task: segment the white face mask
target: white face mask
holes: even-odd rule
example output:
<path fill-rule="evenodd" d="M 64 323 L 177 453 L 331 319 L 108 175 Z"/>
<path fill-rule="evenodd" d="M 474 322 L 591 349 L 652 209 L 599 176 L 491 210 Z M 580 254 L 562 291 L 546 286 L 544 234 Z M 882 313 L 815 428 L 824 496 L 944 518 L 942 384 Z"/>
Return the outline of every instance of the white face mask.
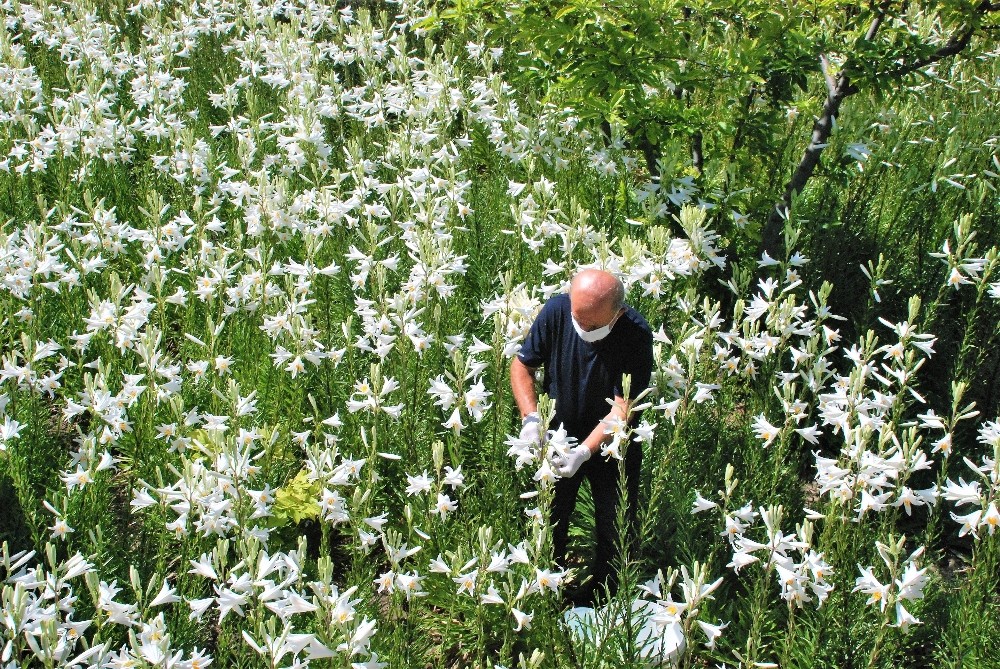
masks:
<path fill-rule="evenodd" d="M 618 319 L 618 314 L 607 325 L 588 331 L 584 330 L 571 314 L 571 318 L 574 329 L 580 338 L 589 343 L 593 343 L 601 340 L 607 337 L 610 333 L 612 328 Z"/>

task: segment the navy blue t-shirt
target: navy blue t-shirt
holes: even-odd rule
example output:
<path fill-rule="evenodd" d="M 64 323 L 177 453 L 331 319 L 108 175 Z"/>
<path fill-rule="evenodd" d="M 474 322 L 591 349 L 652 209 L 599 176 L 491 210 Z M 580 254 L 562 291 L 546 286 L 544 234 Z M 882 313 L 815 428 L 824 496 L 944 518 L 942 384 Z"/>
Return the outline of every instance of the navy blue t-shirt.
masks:
<path fill-rule="evenodd" d="M 544 367 L 543 391 L 556 400 L 556 411 L 552 427 L 563 424 L 569 435 L 583 440 L 612 409 L 606 400 L 623 395 L 622 375 L 631 374 L 630 396 L 634 398 L 648 386 L 653 368 L 652 334 L 648 324 L 641 314 L 631 307 L 618 319 L 608 336 L 594 343 L 585 342 L 576 332 L 572 324 L 569 294 L 559 294 L 546 302 L 532 326 L 518 354 L 520 361 L 529 368 Z"/>

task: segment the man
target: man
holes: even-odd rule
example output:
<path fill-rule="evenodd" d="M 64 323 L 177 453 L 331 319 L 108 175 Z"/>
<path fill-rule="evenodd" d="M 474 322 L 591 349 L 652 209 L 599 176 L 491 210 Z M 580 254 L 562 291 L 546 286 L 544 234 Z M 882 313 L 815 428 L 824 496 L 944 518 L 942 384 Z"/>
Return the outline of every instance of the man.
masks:
<path fill-rule="evenodd" d="M 652 334 L 647 321 L 635 310 L 624 303 L 625 292 L 622 283 L 609 272 L 587 268 L 573 277 L 568 294 L 555 295 L 543 306 L 510 369 L 512 392 L 522 417 L 521 439 L 534 440 L 540 439 L 534 372 L 541 366 L 544 370 L 543 390 L 555 400 L 555 414 L 550 424 L 553 429 L 561 424 L 579 443 L 565 456 L 552 462 L 558 475 L 551 513 L 555 559 L 562 563 L 566 554 L 569 520 L 575 506 L 578 490 L 585 477 L 590 483 L 595 506 L 596 546 L 591 583 L 573 598 L 578 604 L 592 596 L 594 587 L 606 583 L 611 595 L 618 585 L 611 563 L 618 551 L 616 509 L 619 498 L 619 462 L 599 456 L 603 445 L 612 439 L 605 431 L 605 420 L 626 418 L 622 376 L 631 374 L 630 397 L 634 398 L 648 386 L 653 367 Z M 629 532 L 635 520 L 642 452 L 640 443 L 633 443 L 624 453 Z"/>

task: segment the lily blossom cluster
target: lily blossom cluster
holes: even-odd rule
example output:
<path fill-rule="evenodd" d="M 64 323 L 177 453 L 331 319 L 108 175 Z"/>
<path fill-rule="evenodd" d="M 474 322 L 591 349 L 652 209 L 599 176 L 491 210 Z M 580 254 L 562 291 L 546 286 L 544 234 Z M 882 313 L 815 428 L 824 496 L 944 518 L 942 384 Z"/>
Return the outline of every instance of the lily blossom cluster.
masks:
<path fill-rule="evenodd" d="M 722 576 L 709 583 L 709 574 L 706 565 L 695 562 L 690 570 L 683 564 L 679 570 L 669 569 L 665 577 L 661 570 L 650 580 L 638 586 L 642 597 L 652 599 L 651 618 L 656 630 L 654 636 L 662 639 L 677 636 L 693 641 L 693 633 L 696 629 L 705 635 L 704 646 L 713 650 L 729 622 L 712 623 L 701 618 L 707 603 L 714 599 L 713 593 L 724 583 Z M 679 586 L 680 599 L 675 600 L 672 591 Z"/>
<path fill-rule="evenodd" d="M 179 669 L 202 669 L 212 664 L 214 658 L 196 647 L 188 654 L 172 646 L 165 625 L 163 608 L 179 600 L 165 580 L 159 593 L 147 599 L 141 609 L 136 604 L 119 604 L 114 598 L 120 591 L 116 584 L 101 581 L 94 564 L 77 553 L 64 560 L 58 560 L 56 545 L 49 543 L 46 547 L 47 568 L 37 562 L 35 552 L 8 553 L 5 545 L 0 560 L 3 575 L 2 590 L 3 601 L 8 604 L 0 631 L 0 640 L 4 640 L 2 662 L 7 666 L 36 662 L 44 665 L 76 666 L 88 669 L 137 665 L 143 663 L 154 665 L 166 663 Z M 128 642 L 116 648 L 109 642 L 86 634 L 105 625 L 122 626 L 135 632 L 128 635 Z M 96 619 L 76 620 L 78 593 L 82 591 L 91 596 Z M 132 588 L 139 597 L 145 594 L 134 571 L 131 580 Z"/>
<path fill-rule="evenodd" d="M 918 567 L 917 563 L 924 550 L 923 546 L 918 548 L 902 559 L 901 553 L 905 537 L 893 544 L 875 543 L 878 551 L 890 573 L 889 581 L 883 583 L 875 576 L 873 567 L 858 567 L 861 575 L 857 577 L 854 591 L 869 595 L 866 604 L 878 607 L 884 614 L 887 607 L 893 607 L 895 615 L 895 626 L 905 631 L 909 626 L 921 623 L 904 607 L 904 602 L 913 602 L 923 598 L 923 590 L 928 580 L 927 569 Z"/>
<path fill-rule="evenodd" d="M 1000 525 L 1000 513 L 997 508 L 1000 500 L 1000 432 L 1000 421 L 985 422 L 980 428 L 978 434 L 978 442 L 993 448 L 993 455 L 983 455 L 979 464 L 967 458 L 962 459 L 974 477 L 969 483 L 962 476 L 956 481 L 948 479 L 941 493 L 943 498 L 958 507 L 971 506 L 973 511 L 963 514 L 951 513 L 952 519 L 960 525 L 959 536 L 970 534 L 975 538 L 979 538 L 979 532 L 985 529 L 991 537 Z"/>
<path fill-rule="evenodd" d="M 817 607 L 822 606 L 834 586 L 827 580 L 833 576 L 833 568 L 824 558 L 824 554 L 812 548 L 814 529 L 813 522 L 807 519 L 797 526 L 796 532 L 785 534 L 781 528 L 785 510 L 780 506 L 761 507 L 755 512 L 750 502 L 738 509 L 728 509 L 728 503 L 736 486 L 731 465 L 727 470 L 727 485 L 722 504 L 706 499 L 698 491 L 692 509 L 693 515 L 718 508 L 722 513 L 725 527 L 720 534 L 729 541 L 733 557 L 726 566 L 732 568 L 736 574 L 750 565 L 760 563 L 767 574 L 774 573 L 779 585 L 781 598 L 786 601 L 789 607 L 802 608 L 804 604 L 815 600 Z M 764 524 L 764 541 L 756 541 L 747 536 L 758 517 Z"/>

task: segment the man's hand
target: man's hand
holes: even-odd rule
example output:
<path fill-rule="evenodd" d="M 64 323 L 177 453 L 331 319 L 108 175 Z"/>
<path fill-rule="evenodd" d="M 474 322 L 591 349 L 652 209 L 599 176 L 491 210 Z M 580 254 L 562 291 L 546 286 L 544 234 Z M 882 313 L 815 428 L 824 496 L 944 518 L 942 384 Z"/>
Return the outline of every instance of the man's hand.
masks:
<path fill-rule="evenodd" d="M 556 454 L 552 458 L 553 469 L 558 476 L 565 478 L 572 477 L 591 456 L 591 451 L 586 445 L 578 445 L 570 450 L 564 455 Z"/>
<path fill-rule="evenodd" d="M 531 442 L 539 445 L 541 441 L 540 428 L 540 416 L 536 413 L 531 413 L 522 418 L 522 426 L 519 437 L 523 441 Z"/>

